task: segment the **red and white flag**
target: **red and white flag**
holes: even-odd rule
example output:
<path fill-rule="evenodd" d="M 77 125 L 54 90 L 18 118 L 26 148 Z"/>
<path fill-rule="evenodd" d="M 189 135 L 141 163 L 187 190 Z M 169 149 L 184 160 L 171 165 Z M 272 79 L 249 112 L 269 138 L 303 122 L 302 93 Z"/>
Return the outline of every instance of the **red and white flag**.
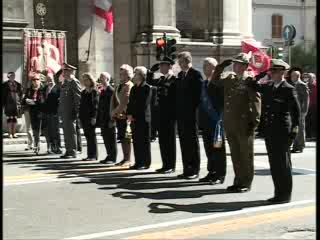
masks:
<path fill-rule="evenodd" d="M 104 20 L 105 26 L 105 31 L 109 33 L 113 32 L 113 13 L 112 4 L 112 0 L 94 0 L 94 9 L 95 15 L 96 15 Z"/>
<path fill-rule="evenodd" d="M 249 66 L 250 67 L 253 74 L 255 76 L 261 72 L 267 71 L 269 69 L 270 65 L 270 57 L 260 49 L 261 45 L 257 42 L 253 41 L 242 41 L 242 52 L 250 54 L 251 51 L 251 58 Z"/>

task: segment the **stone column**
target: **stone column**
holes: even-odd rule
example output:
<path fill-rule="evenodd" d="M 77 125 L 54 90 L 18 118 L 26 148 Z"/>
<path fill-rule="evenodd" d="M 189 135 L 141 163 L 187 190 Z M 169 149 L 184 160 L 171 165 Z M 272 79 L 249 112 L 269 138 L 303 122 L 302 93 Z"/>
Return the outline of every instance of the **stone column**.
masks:
<path fill-rule="evenodd" d="M 223 45 L 231 45 L 235 46 L 240 45 L 240 26 L 239 22 L 240 22 L 239 6 L 240 6 L 239 2 L 244 0 L 223 0 L 222 3 L 222 24 Z"/>
<path fill-rule="evenodd" d="M 239 3 L 239 10 L 240 28 L 240 32 L 243 38 L 248 39 L 253 38 L 252 27 L 252 0 L 240 0 Z"/>

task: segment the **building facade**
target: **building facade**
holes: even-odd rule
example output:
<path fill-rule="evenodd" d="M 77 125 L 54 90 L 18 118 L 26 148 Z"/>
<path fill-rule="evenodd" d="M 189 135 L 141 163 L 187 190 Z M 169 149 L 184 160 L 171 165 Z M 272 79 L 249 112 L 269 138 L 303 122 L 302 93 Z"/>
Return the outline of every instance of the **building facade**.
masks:
<path fill-rule="evenodd" d="M 266 1 L 262 0 L 253 0 L 253 33 L 257 41 L 261 41 L 266 46 L 283 46 L 284 42 L 282 38 L 282 30 L 285 25 L 293 24 L 296 29 L 296 33 L 295 44 L 302 44 L 307 50 L 316 42 L 316 30 L 317 26 L 316 15 L 316 0 L 270 0 Z"/>
<path fill-rule="evenodd" d="M 23 76 L 23 44 L 22 33 L 24 28 L 46 29 L 66 31 L 67 40 L 67 62 L 78 67 L 77 77 L 88 71 L 98 78 L 100 72 L 109 71 L 117 83 L 120 64 L 127 63 L 133 66 L 142 65 L 150 68 L 156 61 L 156 51 L 155 40 L 166 32 L 168 37 L 176 38 L 178 51 L 187 50 L 192 53 L 194 66 L 202 71 L 202 62 L 205 57 L 211 56 L 216 57 L 219 61 L 233 56 L 239 52 L 241 47 L 241 39 L 253 38 L 252 27 L 252 0 L 133 0 L 113 0 L 114 29 L 113 33 L 104 32 L 104 25 L 100 18 L 93 14 L 94 1 L 78 0 L 51 1 L 47 0 L 3 0 L 3 79 L 5 80 L 7 71 L 15 71 L 19 82 Z M 41 19 L 36 10 L 37 3 L 43 3 L 46 7 L 46 15 Z M 175 66 L 175 72 L 179 71 L 179 67 Z"/>

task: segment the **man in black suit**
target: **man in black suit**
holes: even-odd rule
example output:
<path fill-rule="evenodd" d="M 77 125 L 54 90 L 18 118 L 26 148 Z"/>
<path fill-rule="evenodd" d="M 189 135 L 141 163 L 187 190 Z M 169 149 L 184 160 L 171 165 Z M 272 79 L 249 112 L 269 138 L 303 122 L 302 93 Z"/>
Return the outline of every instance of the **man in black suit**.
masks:
<path fill-rule="evenodd" d="M 99 103 L 98 109 L 97 124 L 100 128 L 107 154 L 106 158 L 99 162 L 108 165 L 113 165 L 116 163 L 117 155 L 117 145 L 116 140 L 115 121 L 111 117 L 111 108 L 110 110 L 111 103 L 111 99 L 114 92 L 114 88 L 109 84 L 111 78 L 110 73 L 104 72 L 100 74 L 99 81 L 101 83 Z"/>
<path fill-rule="evenodd" d="M 291 200 L 292 186 L 292 168 L 291 163 L 290 148 L 298 132 L 299 121 L 300 117 L 300 108 L 295 88 L 284 79 L 285 70 L 289 69 L 289 65 L 280 59 L 271 59 L 271 83 L 265 84 L 262 85 L 256 82 L 249 83 L 249 85 L 258 91 L 262 92 L 263 102 L 266 106 L 265 131 L 265 140 L 270 166 L 271 173 L 275 189 L 274 197 L 267 200 L 271 203 L 286 203 Z M 255 80 L 259 80 L 257 76 Z"/>
<path fill-rule="evenodd" d="M 151 76 L 148 83 L 157 89 L 156 101 L 158 110 L 157 115 L 152 115 L 152 121 L 157 117 L 158 124 L 159 142 L 160 150 L 162 161 L 162 168 L 156 170 L 156 172 L 166 174 L 172 173 L 175 171 L 176 163 L 176 142 L 175 119 L 175 82 L 176 78 L 173 74 L 171 69 L 174 62 L 171 58 L 166 57 L 159 63 L 160 73 L 162 74 L 160 78 L 155 79 Z"/>
<path fill-rule="evenodd" d="M 140 170 L 148 169 L 151 164 L 151 145 L 150 141 L 151 129 L 150 122 L 151 124 L 151 110 L 150 106 L 152 94 L 151 90 L 151 86 L 146 83 L 147 71 L 146 67 L 139 66 L 134 69 L 134 75 L 133 79 L 134 85 L 130 91 L 129 100 L 127 111 L 128 120 L 131 124 L 133 144 L 134 150 L 135 161 L 135 165 L 131 167 L 131 169 Z"/>
<path fill-rule="evenodd" d="M 200 72 L 192 67 L 192 57 L 190 52 L 181 52 L 178 56 L 178 62 L 182 70 L 178 75 L 176 86 L 176 116 L 183 164 L 183 174 L 177 176 L 178 178 L 185 179 L 193 179 L 198 178 L 200 167 L 200 155 L 197 124 L 196 120 L 197 110 L 201 98 L 202 76 Z"/>
<path fill-rule="evenodd" d="M 44 115 L 45 120 L 46 124 L 46 139 L 48 147 L 48 153 L 52 153 L 60 154 L 62 153 L 61 148 L 61 142 L 59 128 L 59 119 L 58 112 L 60 92 L 60 88 L 59 83 L 54 81 L 53 75 L 49 73 L 46 78 L 47 80 L 46 86 L 44 87 L 45 97 L 45 101 L 43 109 L 45 114 Z"/>

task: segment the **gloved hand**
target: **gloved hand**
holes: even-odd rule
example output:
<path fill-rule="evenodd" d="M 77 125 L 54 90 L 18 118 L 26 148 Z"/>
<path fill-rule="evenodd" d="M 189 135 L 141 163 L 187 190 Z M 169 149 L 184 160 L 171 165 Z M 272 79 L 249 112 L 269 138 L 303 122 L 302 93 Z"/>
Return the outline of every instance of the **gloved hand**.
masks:
<path fill-rule="evenodd" d="M 259 80 L 267 75 L 268 71 L 263 71 L 265 72 L 262 72 L 255 76 L 255 81 L 259 81 Z"/>
<path fill-rule="evenodd" d="M 232 64 L 232 59 L 228 59 L 226 60 L 225 60 L 219 65 L 224 68 L 227 67 Z"/>
<path fill-rule="evenodd" d="M 293 128 L 292 128 L 291 132 L 289 134 L 289 139 L 288 141 L 289 147 L 292 145 L 297 136 L 298 132 L 298 126 L 297 126 Z"/>
<path fill-rule="evenodd" d="M 160 68 L 160 63 L 157 63 L 153 65 L 150 70 L 151 72 L 155 72 L 159 70 Z"/>
<path fill-rule="evenodd" d="M 97 119 L 93 118 L 91 120 L 91 124 L 93 127 L 96 123 L 96 120 Z"/>

